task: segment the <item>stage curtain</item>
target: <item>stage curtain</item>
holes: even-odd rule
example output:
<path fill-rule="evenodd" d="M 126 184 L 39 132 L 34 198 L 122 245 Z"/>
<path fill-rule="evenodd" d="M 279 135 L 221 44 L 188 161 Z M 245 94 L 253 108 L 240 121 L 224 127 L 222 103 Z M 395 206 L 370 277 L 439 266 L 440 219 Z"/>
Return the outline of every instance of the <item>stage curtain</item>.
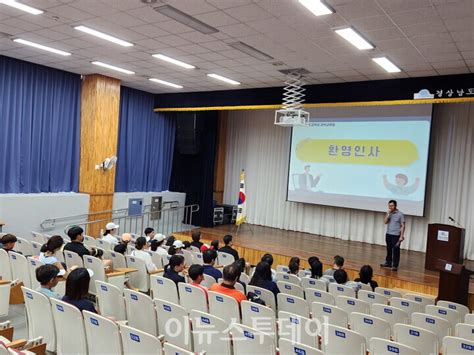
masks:
<path fill-rule="evenodd" d="M 170 115 L 153 112 L 154 96 L 155 95 L 126 87 L 121 87 L 120 104 L 120 118 L 118 148 L 118 157 L 115 188 L 116 192 L 133 192 L 164 191 L 169 189 L 176 128 L 175 121 Z"/>
<path fill-rule="evenodd" d="M 256 110 L 254 111 L 233 111 L 229 113 L 226 161 L 226 172 L 224 194 L 224 203 L 235 204 L 238 196 L 240 169 L 246 168 L 246 187 L 248 219 L 249 223 L 289 230 L 305 232 L 342 239 L 385 245 L 385 226 L 383 222 L 383 213 L 313 205 L 286 201 L 287 175 L 291 129 L 274 126 L 274 110 Z M 432 142 L 425 217 L 407 217 L 406 242 L 402 244 L 402 248 L 418 251 L 425 251 L 427 228 L 428 223 L 449 223 L 448 216 L 453 216 L 466 230 L 465 256 L 470 259 L 474 259 L 474 214 L 471 209 L 474 195 L 474 104 L 470 103 L 435 105 L 434 110 Z"/>
<path fill-rule="evenodd" d="M 69 73 L 2 56 L 0 58 L 0 193 L 27 193 L 77 191 L 78 187 L 80 128 L 80 91 L 81 81 L 79 75 Z"/>

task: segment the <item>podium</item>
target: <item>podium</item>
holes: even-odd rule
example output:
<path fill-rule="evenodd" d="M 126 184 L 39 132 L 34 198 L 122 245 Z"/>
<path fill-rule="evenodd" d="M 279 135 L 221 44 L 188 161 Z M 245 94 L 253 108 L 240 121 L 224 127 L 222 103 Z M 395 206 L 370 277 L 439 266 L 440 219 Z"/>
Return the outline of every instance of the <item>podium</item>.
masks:
<path fill-rule="evenodd" d="M 443 224 L 428 224 L 428 231 L 426 251 L 425 262 L 425 269 L 436 271 L 436 264 L 438 259 L 439 259 L 458 264 L 462 264 L 463 260 L 464 242 L 465 230 L 456 226 Z"/>
<path fill-rule="evenodd" d="M 438 292 L 438 300 L 444 300 L 459 303 L 468 306 L 468 297 L 470 276 L 473 272 L 466 269 L 464 265 L 450 262 L 445 260 L 439 259 L 435 265 L 436 269 L 440 272 Z"/>

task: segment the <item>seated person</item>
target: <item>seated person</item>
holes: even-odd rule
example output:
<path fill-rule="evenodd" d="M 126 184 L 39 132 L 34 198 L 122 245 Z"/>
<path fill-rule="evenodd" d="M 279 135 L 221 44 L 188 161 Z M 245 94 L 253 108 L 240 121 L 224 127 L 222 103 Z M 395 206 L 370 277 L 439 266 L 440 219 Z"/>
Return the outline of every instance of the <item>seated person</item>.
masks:
<path fill-rule="evenodd" d="M 210 275 L 210 276 L 214 277 L 215 281 L 217 282 L 219 278 L 222 278 L 222 272 L 216 268 L 214 267 L 217 257 L 217 253 L 215 250 L 209 249 L 203 252 L 203 262 L 204 274 Z"/>
<path fill-rule="evenodd" d="M 176 240 L 176 238 L 173 235 L 169 236 L 166 240 L 166 241 L 165 245 L 169 247 L 171 247 Z"/>
<path fill-rule="evenodd" d="M 71 271 L 66 281 L 66 287 L 65 294 L 62 299 L 63 301 L 68 303 L 76 307 L 81 311 L 86 310 L 97 314 L 94 304 L 87 298 L 89 288 L 89 284 L 91 279 L 90 271 L 85 268 L 76 268 L 75 270 Z"/>
<path fill-rule="evenodd" d="M 350 287 L 355 291 L 359 291 L 360 287 L 360 283 L 351 281 L 348 280 L 348 276 L 345 270 L 341 269 L 334 271 L 334 278 L 336 282 L 336 283 Z"/>
<path fill-rule="evenodd" d="M 53 264 L 45 264 L 47 265 L 42 265 L 35 270 L 36 279 L 41 285 L 35 290 L 41 293 L 48 297 L 57 299 L 61 299 L 63 297 L 54 291 L 54 287 L 56 287 L 59 281 L 58 275 L 61 271 Z"/>
<path fill-rule="evenodd" d="M 54 235 L 41 247 L 41 251 L 38 260 L 43 263 L 49 265 L 55 265 L 60 271 L 65 272 L 65 268 L 61 262 L 57 258 L 56 253 L 60 253 L 64 242 L 62 237 L 58 235 Z"/>
<path fill-rule="evenodd" d="M 83 243 L 84 237 L 83 233 L 84 231 L 81 227 L 77 226 L 72 226 L 67 232 L 68 236 L 72 240 L 64 246 L 63 250 L 73 252 L 79 255 L 80 258 L 82 259 L 84 255 L 88 255 L 93 256 L 98 258 L 102 258 L 103 254 L 103 250 L 92 248 L 88 249 Z M 107 259 L 103 260 L 104 267 L 108 268 L 112 268 L 112 261 Z"/>
<path fill-rule="evenodd" d="M 280 291 L 276 283 L 272 279 L 271 270 L 270 265 L 266 262 L 262 261 L 257 264 L 254 273 L 249 283 L 251 285 L 263 288 L 268 290 L 272 292 L 275 296 L 275 300 L 277 299 L 277 295 Z"/>
<path fill-rule="evenodd" d="M 148 244 L 151 240 L 153 240 L 156 234 L 154 229 L 150 227 L 147 227 L 146 229 L 145 227 L 144 234 Z"/>
<path fill-rule="evenodd" d="M 181 255 L 173 255 L 170 259 L 168 264 L 165 266 L 164 271 L 163 277 L 170 279 L 176 283 L 176 285 L 180 282 L 186 282 L 185 278 L 178 273 L 180 273 L 185 271 L 185 264 L 184 257 Z"/>
<path fill-rule="evenodd" d="M 223 241 L 225 245 L 219 249 L 220 252 L 224 252 L 233 255 L 235 261 L 239 259 L 238 251 L 233 248 L 232 247 L 233 243 L 233 239 L 232 235 L 226 235 L 225 237 L 224 235 Z"/>
<path fill-rule="evenodd" d="M 119 242 L 119 239 L 117 235 L 118 230 L 119 226 L 112 222 L 106 224 L 106 229 L 103 235 L 102 240 L 115 244 Z"/>
<path fill-rule="evenodd" d="M 149 248 L 145 237 L 138 237 L 135 242 L 135 250 L 131 251 L 131 255 L 137 258 L 144 260 L 146 265 L 147 271 L 148 273 L 155 272 L 157 269 L 156 265 L 153 263 L 151 255 L 148 254 L 145 250 Z"/>
<path fill-rule="evenodd" d="M 234 262 L 239 268 L 241 272 L 241 274 L 244 273 L 246 273 L 246 269 L 251 267 L 250 266 L 248 263 L 247 264 L 244 258 L 239 258 L 238 260 Z M 240 280 L 240 276 L 238 282 L 238 284 L 239 282 L 242 286 L 246 294 L 246 284 L 242 281 Z"/>
<path fill-rule="evenodd" d="M 270 265 L 272 277 L 272 280 L 276 282 L 276 271 L 272 268 L 271 268 L 273 264 L 274 260 L 272 255 L 268 253 L 267 253 L 263 255 L 261 259 L 262 262 L 266 262 Z"/>
<path fill-rule="evenodd" d="M 322 274 L 323 265 L 320 261 L 318 257 L 314 256 L 311 257 L 307 259 L 310 266 L 310 275 L 309 277 L 314 279 L 318 279 L 322 277 L 323 273 Z"/>
<path fill-rule="evenodd" d="M 288 274 L 296 275 L 297 277 L 299 270 L 299 263 L 298 263 L 295 261 L 290 261 L 290 262 L 288 266 L 289 269 Z"/>
<path fill-rule="evenodd" d="M 192 249 L 190 249 L 191 247 L 191 243 L 188 241 L 184 241 L 182 242 L 183 244 L 183 248 L 181 249 L 189 251 Z"/>
<path fill-rule="evenodd" d="M 200 230 L 195 230 L 193 231 L 192 232 L 192 239 L 191 246 L 193 246 L 199 249 L 200 250 L 204 243 L 200 242 L 201 237 L 201 233 Z"/>
<path fill-rule="evenodd" d="M 162 234 L 156 234 L 153 240 L 152 239 L 150 243 L 150 247 L 151 251 L 153 251 L 161 255 L 168 255 L 168 251 L 167 250 L 163 248 L 163 245 L 165 240 L 165 236 Z"/>
<path fill-rule="evenodd" d="M 168 252 L 169 255 L 182 254 L 181 250 L 185 247 L 184 246 L 183 242 L 179 240 L 175 240 L 171 246 L 169 247 Z"/>
<path fill-rule="evenodd" d="M 131 234 L 129 233 L 123 233 L 119 241 L 119 243 L 121 243 L 127 245 L 129 244 L 132 239 L 133 239 Z"/>
<path fill-rule="evenodd" d="M 114 252 L 121 253 L 119 254 L 125 255 L 127 251 L 127 245 L 122 243 L 118 243 L 114 248 Z"/>
<path fill-rule="evenodd" d="M 362 266 L 359 273 L 359 277 L 354 280 L 355 282 L 359 282 L 370 285 L 372 289 L 372 291 L 375 291 L 375 288 L 378 287 L 378 283 L 374 280 L 372 279 L 373 277 L 373 270 L 371 266 L 369 265 L 366 265 Z"/>
<path fill-rule="evenodd" d="M 20 252 L 14 250 L 15 244 L 17 241 L 17 239 L 15 235 L 11 234 L 6 234 L 1 238 L 1 242 L 2 248 L 3 249 L 7 252 L 15 252 L 21 254 Z"/>
<path fill-rule="evenodd" d="M 208 301 L 208 289 L 205 287 L 201 285 L 201 283 L 204 279 L 204 269 L 202 265 L 194 264 L 189 267 L 188 274 L 189 277 L 192 281 L 191 285 L 195 286 L 203 290 L 206 296 L 206 300 Z"/>
<path fill-rule="evenodd" d="M 325 270 L 327 271 L 323 274 L 325 275 L 333 277 L 335 271 L 343 268 L 344 262 L 344 258 L 338 255 L 335 255 L 333 261 L 333 266 L 331 269 Z"/>
<path fill-rule="evenodd" d="M 220 284 L 216 284 L 218 283 L 213 284 L 209 290 L 223 294 L 234 298 L 239 304 L 243 301 L 246 300 L 246 296 L 239 290 L 235 289 L 234 285 L 238 280 L 241 274 L 239 266 L 234 263 L 224 267 L 223 272 L 223 282 Z"/>

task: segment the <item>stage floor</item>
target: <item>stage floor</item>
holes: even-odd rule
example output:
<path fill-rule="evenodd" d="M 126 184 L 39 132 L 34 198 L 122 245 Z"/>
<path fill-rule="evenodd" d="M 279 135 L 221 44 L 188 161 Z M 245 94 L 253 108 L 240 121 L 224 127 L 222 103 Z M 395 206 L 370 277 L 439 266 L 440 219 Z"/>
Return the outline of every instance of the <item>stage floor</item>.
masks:
<path fill-rule="evenodd" d="M 402 288 L 433 295 L 437 295 L 438 279 L 438 272 L 424 270 L 425 253 L 403 250 L 402 248 L 399 268 L 396 272 L 379 266 L 385 259 L 386 251 L 384 246 L 352 241 L 347 241 L 305 233 L 283 230 L 267 227 L 252 225 L 243 225 L 237 235 L 235 225 L 224 225 L 211 228 L 201 228 L 202 234 L 201 238 L 206 242 L 216 239 L 222 241 L 223 235 L 230 234 L 234 236 L 234 244 L 242 255 L 252 263 L 256 262 L 265 252 L 273 254 L 275 258 L 275 266 L 278 260 L 286 265 L 289 257 L 296 256 L 305 261 L 302 265 L 307 268 L 306 258 L 314 255 L 318 256 L 326 268 L 331 265 L 333 256 L 338 254 L 345 258 L 345 268 L 348 272 L 350 277 L 354 278 L 362 265 L 367 264 L 373 266 L 375 278 L 380 286 Z M 174 233 L 179 238 L 189 239 L 190 233 Z M 472 270 L 474 266 L 474 261 L 466 261 L 466 267 Z"/>

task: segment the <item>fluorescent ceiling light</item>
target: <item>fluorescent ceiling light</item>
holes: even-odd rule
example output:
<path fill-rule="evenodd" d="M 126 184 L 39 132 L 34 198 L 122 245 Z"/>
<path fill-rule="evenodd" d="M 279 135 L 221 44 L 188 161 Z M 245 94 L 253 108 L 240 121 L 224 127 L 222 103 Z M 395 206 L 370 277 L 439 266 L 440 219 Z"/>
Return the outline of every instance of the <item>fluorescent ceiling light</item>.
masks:
<path fill-rule="evenodd" d="M 178 85 L 173 83 L 158 79 L 154 78 L 150 78 L 149 80 L 153 82 L 154 82 L 167 86 L 178 89 L 182 89 L 184 87 L 180 85 Z"/>
<path fill-rule="evenodd" d="M 335 12 L 334 10 L 322 1 L 320 0 L 299 0 L 300 3 L 304 6 L 316 16 L 319 16 L 331 14 Z"/>
<path fill-rule="evenodd" d="M 259 51 L 259 50 L 244 43 L 239 41 L 240 42 L 236 42 L 230 43 L 228 45 L 233 48 L 249 55 L 257 59 L 262 60 L 273 60 L 274 58 L 270 56 L 263 52 Z"/>
<path fill-rule="evenodd" d="M 128 42 L 115 37 L 101 32 L 81 25 L 82 26 L 75 26 L 74 29 L 94 36 L 114 43 L 125 47 L 130 47 L 134 45 L 134 44 Z"/>
<path fill-rule="evenodd" d="M 90 63 L 92 64 L 103 67 L 109 69 L 121 72 L 127 74 L 136 74 L 132 71 L 128 70 L 118 67 L 108 64 L 98 61 L 94 61 Z"/>
<path fill-rule="evenodd" d="M 169 5 L 164 5 L 162 6 L 154 7 L 154 10 L 182 24 L 191 28 L 204 34 L 210 34 L 220 32 L 216 28 L 212 27 L 197 19 Z"/>
<path fill-rule="evenodd" d="M 399 68 L 387 58 L 385 57 L 380 57 L 376 58 L 373 58 L 371 59 L 385 70 L 390 73 L 401 72 L 401 69 Z"/>
<path fill-rule="evenodd" d="M 374 49 L 374 46 L 365 39 L 358 33 L 353 29 L 349 27 L 348 28 L 344 28 L 335 30 L 335 32 L 353 45 L 360 50 Z"/>
<path fill-rule="evenodd" d="M 18 39 L 20 38 L 12 40 L 15 42 L 29 46 L 39 49 L 47 51 L 64 56 L 69 56 L 72 54 L 71 53 L 60 50 L 46 46 L 32 42 L 22 39 Z"/>
<path fill-rule="evenodd" d="M 207 76 L 224 82 L 228 83 L 232 85 L 240 85 L 240 83 L 236 81 L 222 76 L 217 74 L 207 74 Z"/>
<path fill-rule="evenodd" d="M 43 11 L 24 4 L 22 4 L 16 1 L 12 0 L 0 0 L 0 4 L 2 4 L 13 7 L 22 11 L 35 15 L 39 15 L 45 12 Z"/>
<path fill-rule="evenodd" d="M 154 54 L 152 56 L 158 59 L 171 63 L 184 68 L 187 69 L 195 69 L 196 67 L 194 66 L 180 61 L 169 57 L 162 54 Z"/>

